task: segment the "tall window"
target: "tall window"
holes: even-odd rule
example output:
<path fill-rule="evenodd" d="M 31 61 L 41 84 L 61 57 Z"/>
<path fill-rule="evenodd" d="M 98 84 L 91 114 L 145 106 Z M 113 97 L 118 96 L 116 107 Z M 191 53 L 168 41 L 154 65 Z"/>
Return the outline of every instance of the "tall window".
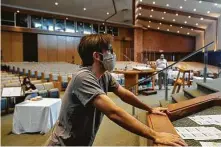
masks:
<path fill-rule="evenodd" d="M 118 36 L 119 34 L 118 28 L 117 27 L 113 27 L 113 34 L 114 36 Z"/>
<path fill-rule="evenodd" d="M 16 26 L 24 27 L 28 27 L 28 15 L 27 14 L 23 14 L 17 13 L 16 16 Z"/>
<path fill-rule="evenodd" d="M 64 32 L 65 30 L 64 20 L 58 19 L 56 19 L 55 30 L 56 31 Z"/>
<path fill-rule="evenodd" d="M 105 32 L 105 25 L 100 25 L 99 29 L 99 33 L 102 34 L 106 33 Z"/>
<path fill-rule="evenodd" d="M 112 35 L 113 33 L 113 27 L 109 26 L 107 26 L 107 33 Z"/>
<path fill-rule="evenodd" d="M 77 22 L 77 28 L 76 32 L 78 32 L 83 34 L 84 32 L 83 26 L 84 28 L 84 23 L 82 22 Z"/>
<path fill-rule="evenodd" d="M 92 25 L 89 23 L 84 23 L 84 34 L 91 34 L 92 30 Z"/>
<path fill-rule="evenodd" d="M 53 18 L 43 18 L 43 20 L 42 29 L 45 30 L 54 31 L 54 27 Z"/>
<path fill-rule="evenodd" d="M 32 15 L 31 18 L 31 28 L 43 29 L 42 28 L 42 17 Z"/>
<path fill-rule="evenodd" d="M 1 14 L 1 24 L 4 25 L 14 26 L 15 22 L 14 17 L 14 12 L 10 12 L 2 11 Z"/>
<path fill-rule="evenodd" d="M 98 34 L 98 25 L 97 24 L 93 24 L 93 34 Z"/>
<path fill-rule="evenodd" d="M 66 31 L 65 29 L 66 32 L 75 33 L 75 27 L 76 29 L 75 25 L 75 22 L 70 20 L 66 20 Z"/>

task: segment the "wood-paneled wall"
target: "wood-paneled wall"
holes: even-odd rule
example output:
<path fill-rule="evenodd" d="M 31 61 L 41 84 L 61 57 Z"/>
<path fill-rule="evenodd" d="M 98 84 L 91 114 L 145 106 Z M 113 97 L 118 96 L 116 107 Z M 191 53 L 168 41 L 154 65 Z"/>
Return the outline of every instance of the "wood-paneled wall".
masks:
<path fill-rule="evenodd" d="M 23 60 L 23 35 L 22 33 L 8 32 L 1 32 L 1 51 L 4 63 L 5 62 L 22 62 Z"/>
<path fill-rule="evenodd" d="M 37 33 L 38 58 L 38 62 L 72 62 L 72 56 L 74 56 L 74 60 L 75 64 L 81 64 L 81 60 L 79 54 L 78 56 L 77 48 L 81 38 L 80 36 L 67 36 L 54 34 L 45 34 L 39 33 L 38 35 Z M 23 33 L 21 32 L 19 33 L 15 32 L 3 31 L 1 34 L 2 50 L 4 61 L 9 62 L 22 62 L 23 60 Z M 124 57 L 124 55 L 128 56 L 132 61 L 134 59 L 133 58 L 131 54 L 133 54 L 133 29 L 123 28 L 119 28 L 119 35 L 118 37 L 114 37 L 114 41 L 112 43 L 115 54 L 116 53 L 118 61 L 129 60 Z"/>
<path fill-rule="evenodd" d="M 143 36 L 143 47 L 144 51 L 147 50 L 147 51 L 151 49 L 157 51 L 162 50 L 165 52 L 191 52 L 195 50 L 195 37 L 179 35 L 174 34 L 165 32 L 156 31 L 152 30 L 147 30 L 149 31 L 144 31 Z"/>
<path fill-rule="evenodd" d="M 72 62 L 72 56 L 74 56 L 74 60 L 75 64 L 81 64 L 81 60 L 77 52 L 77 47 L 80 41 L 80 37 L 74 37 L 62 36 L 50 35 L 46 35 L 38 34 L 38 61 L 41 62 L 57 62 L 61 61 Z"/>

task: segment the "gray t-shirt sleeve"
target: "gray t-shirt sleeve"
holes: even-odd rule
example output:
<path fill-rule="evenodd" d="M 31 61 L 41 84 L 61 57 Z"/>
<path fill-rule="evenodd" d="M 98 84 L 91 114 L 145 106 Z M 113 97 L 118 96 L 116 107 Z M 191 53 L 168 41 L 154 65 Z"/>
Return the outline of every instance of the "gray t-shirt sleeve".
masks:
<path fill-rule="evenodd" d="M 91 73 L 87 72 L 83 72 L 75 77 L 73 89 L 72 93 L 78 98 L 81 103 L 85 106 L 92 100 L 97 96 L 101 94 L 105 94 L 105 93 L 101 88 L 98 82 L 98 81 L 95 76 Z"/>
<path fill-rule="evenodd" d="M 107 71 L 107 75 L 109 80 L 108 90 L 109 92 L 113 92 L 118 88 L 119 84 L 113 76 L 108 72 Z"/>

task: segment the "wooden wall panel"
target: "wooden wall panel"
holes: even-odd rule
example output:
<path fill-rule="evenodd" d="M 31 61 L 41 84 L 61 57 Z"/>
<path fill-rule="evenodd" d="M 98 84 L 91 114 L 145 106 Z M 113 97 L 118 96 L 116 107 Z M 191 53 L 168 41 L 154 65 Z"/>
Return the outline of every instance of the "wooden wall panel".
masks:
<path fill-rule="evenodd" d="M 123 56 L 122 43 L 120 40 L 116 40 L 112 43 L 113 51 L 115 52 L 117 59 L 117 61 L 122 61 L 123 60 Z"/>
<path fill-rule="evenodd" d="M 11 34 L 11 32 L 1 32 L 1 46 L 2 44 L 1 48 L 3 60 L 5 62 L 11 62 L 12 60 L 12 45 L 11 40 L 12 42 L 11 37 L 12 39 Z"/>
<path fill-rule="evenodd" d="M 192 52 L 195 48 L 195 37 L 179 35 L 177 35 L 170 33 L 163 32 L 157 31 L 147 30 L 149 31 L 144 31 L 143 38 L 143 49 L 146 50 L 151 50 L 149 49 L 155 50 L 157 51 L 162 50 L 165 52 Z"/>
<path fill-rule="evenodd" d="M 12 62 L 22 62 L 23 60 L 23 34 L 21 33 L 12 33 L 12 38 L 11 36 L 12 42 L 11 40 L 12 46 Z"/>
<path fill-rule="evenodd" d="M 48 55 L 47 48 L 48 44 L 47 39 L 47 35 L 44 35 L 38 34 L 38 61 L 41 62 L 47 62 L 48 60 Z"/>
<path fill-rule="evenodd" d="M 77 50 L 78 46 L 80 42 L 81 37 L 80 39 L 80 37 L 75 37 L 74 40 L 74 62 L 75 64 L 79 64 L 79 66 L 82 62 Z"/>
<path fill-rule="evenodd" d="M 58 50 L 58 54 L 57 58 L 58 56 L 57 60 L 58 62 L 61 61 L 65 61 L 66 57 L 66 37 L 64 36 L 57 36 L 57 40 Z"/>
<path fill-rule="evenodd" d="M 71 63 L 72 61 L 72 56 L 74 56 L 74 37 L 66 37 L 66 62 L 67 62 Z"/>
<path fill-rule="evenodd" d="M 57 40 L 57 36 L 52 35 L 48 35 L 47 37 L 48 45 L 47 52 L 48 52 L 47 56 L 48 54 L 48 62 L 57 62 L 58 56 L 57 58 L 58 54 L 58 49 Z"/>

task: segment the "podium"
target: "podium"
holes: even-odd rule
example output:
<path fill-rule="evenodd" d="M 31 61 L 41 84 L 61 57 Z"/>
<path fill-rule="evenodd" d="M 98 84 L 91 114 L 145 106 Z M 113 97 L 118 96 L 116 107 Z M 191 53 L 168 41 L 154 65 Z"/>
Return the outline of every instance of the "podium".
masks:
<path fill-rule="evenodd" d="M 134 70 L 115 70 L 114 73 L 123 74 L 124 74 L 125 80 L 125 88 L 129 88 L 128 90 L 132 91 L 135 95 L 138 95 L 138 83 L 137 85 L 139 77 L 139 76 L 146 75 L 151 75 L 155 73 L 156 71 L 154 69 L 146 70 L 136 70 L 132 69 Z M 153 76 L 152 79 L 152 90 L 155 90 L 154 86 L 155 84 L 155 76 Z M 130 88 L 132 86 L 134 87 Z M 132 85 L 136 85 L 134 86 Z"/>

